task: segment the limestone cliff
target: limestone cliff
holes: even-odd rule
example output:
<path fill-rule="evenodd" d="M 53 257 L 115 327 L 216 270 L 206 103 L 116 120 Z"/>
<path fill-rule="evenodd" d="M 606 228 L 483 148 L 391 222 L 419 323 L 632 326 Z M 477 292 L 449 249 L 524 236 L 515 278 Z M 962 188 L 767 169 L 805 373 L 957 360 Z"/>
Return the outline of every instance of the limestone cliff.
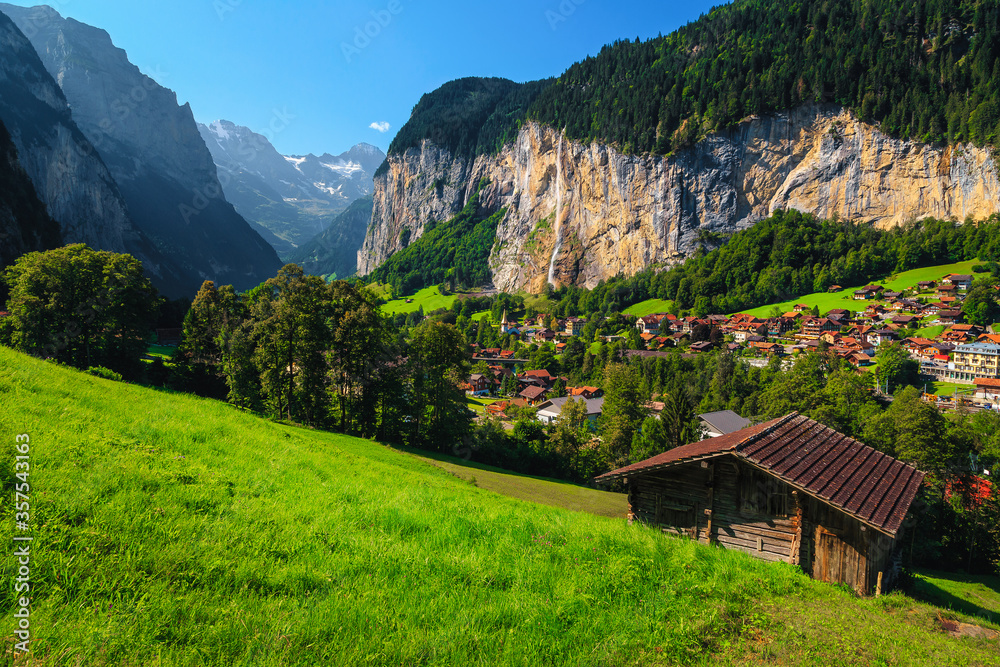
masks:
<path fill-rule="evenodd" d="M 507 208 L 490 261 L 498 289 L 539 291 L 548 282 L 589 286 L 618 273 L 633 274 L 651 265 L 675 263 L 698 246 L 700 232 L 729 233 L 749 227 L 778 208 L 793 208 L 823 217 L 839 217 L 887 227 L 928 216 L 979 219 L 1000 211 L 1000 183 L 996 162 L 987 150 L 968 145 L 951 146 L 926 145 L 889 137 L 838 106 L 808 106 L 785 113 L 748 118 L 730 131 L 710 136 L 689 149 L 667 157 L 626 155 L 607 145 L 572 143 L 551 127 L 526 122 L 514 142 L 495 155 L 481 155 L 472 160 L 455 157 L 431 143 L 388 157 L 388 169 L 375 178 L 373 218 L 358 258 L 358 273 L 367 274 L 401 247 L 400 236 L 405 228 L 418 238 L 428 220 L 442 220 L 459 212 L 482 177 L 491 181 L 480 199 L 491 209 Z"/>

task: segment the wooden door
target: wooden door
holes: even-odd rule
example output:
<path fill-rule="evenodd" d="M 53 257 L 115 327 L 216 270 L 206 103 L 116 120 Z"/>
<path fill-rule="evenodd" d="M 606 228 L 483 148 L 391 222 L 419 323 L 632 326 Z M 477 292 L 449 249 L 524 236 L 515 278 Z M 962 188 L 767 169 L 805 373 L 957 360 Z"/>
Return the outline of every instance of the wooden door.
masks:
<path fill-rule="evenodd" d="M 866 558 L 853 546 L 842 538 L 843 531 L 833 531 L 818 525 L 815 535 L 815 546 L 812 573 L 813 578 L 830 583 L 845 583 L 861 594 L 865 594 L 867 585 L 866 576 Z"/>

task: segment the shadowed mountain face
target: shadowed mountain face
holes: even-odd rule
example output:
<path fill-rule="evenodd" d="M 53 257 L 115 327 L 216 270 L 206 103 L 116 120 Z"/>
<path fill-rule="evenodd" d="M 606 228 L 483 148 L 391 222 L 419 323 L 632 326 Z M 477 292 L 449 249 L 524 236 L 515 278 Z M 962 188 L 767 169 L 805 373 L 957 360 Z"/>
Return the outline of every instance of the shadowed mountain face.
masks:
<path fill-rule="evenodd" d="M 373 199 L 369 196 L 357 200 L 346 210 L 334 219 L 326 229 L 291 255 L 290 260 L 301 266 L 309 273 L 335 279 L 344 279 L 356 273 L 357 254 L 364 240 L 368 225 L 371 219 Z"/>
<path fill-rule="evenodd" d="M 4 125 L 0 121 L 0 269 L 13 263 L 19 256 L 28 252 L 50 249 L 62 244 L 58 225 L 48 214 L 44 205 L 38 198 L 30 179 L 18 160 L 17 151 Z"/>
<path fill-rule="evenodd" d="M 226 197 L 247 220 L 272 244 L 282 257 L 287 258 L 328 226 L 333 218 L 359 198 L 371 194 L 373 174 L 386 157 L 378 147 L 363 143 L 340 155 L 282 156 L 272 145 L 266 137 L 226 120 L 220 120 L 207 125 L 199 124 L 199 130 L 215 161 Z"/>
<path fill-rule="evenodd" d="M 136 251 L 141 244 L 140 235 L 130 221 L 126 206 L 110 173 L 100 157 L 72 119 L 70 110 L 62 91 L 45 68 L 28 40 L 7 16 L 0 14 L 0 116 L 16 154 L 14 158 L 29 176 L 35 192 L 50 214 L 59 224 L 64 240 L 69 243 L 83 242 L 92 246 L 117 252 Z"/>
<path fill-rule="evenodd" d="M 34 47 L 46 70 L 59 86 L 72 111 L 72 119 L 106 164 L 128 208 L 130 218 L 171 270 L 159 280 L 159 287 L 170 296 L 192 295 L 204 279 L 248 289 L 273 275 L 281 264 L 272 248 L 256 233 L 225 199 L 211 154 L 202 139 L 188 105 L 178 106 L 175 94 L 141 72 L 129 62 L 124 51 L 115 47 L 106 32 L 61 16 L 49 7 L 22 8 L 0 3 L 0 10 L 10 16 Z"/>

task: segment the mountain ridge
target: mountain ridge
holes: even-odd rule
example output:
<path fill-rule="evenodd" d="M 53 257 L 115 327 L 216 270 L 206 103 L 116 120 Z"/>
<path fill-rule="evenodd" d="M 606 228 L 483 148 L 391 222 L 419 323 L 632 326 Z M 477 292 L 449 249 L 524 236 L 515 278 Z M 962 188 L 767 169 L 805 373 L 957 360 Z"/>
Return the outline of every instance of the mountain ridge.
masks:
<path fill-rule="evenodd" d="M 246 289 L 257 285 L 275 272 L 281 263 L 271 247 L 253 230 L 224 197 L 213 159 L 198 131 L 189 104 L 178 105 L 176 94 L 139 71 L 104 30 L 64 17 L 51 8 L 24 8 L 0 3 L 0 10 L 29 32 L 32 46 L 70 105 L 73 120 L 107 166 L 128 208 L 129 216 L 170 269 L 169 275 L 162 275 L 156 286 L 170 296 L 191 296 L 206 278 Z"/>
<path fill-rule="evenodd" d="M 226 196 L 252 225 L 266 232 L 265 236 L 275 249 L 286 259 L 330 224 L 333 219 L 359 198 L 371 195 L 372 187 L 371 176 L 386 157 L 379 148 L 363 142 L 338 155 L 329 154 L 281 155 L 265 136 L 228 120 L 217 120 L 208 124 L 198 123 L 199 130 L 208 147 L 219 170 L 221 183 Z"/>

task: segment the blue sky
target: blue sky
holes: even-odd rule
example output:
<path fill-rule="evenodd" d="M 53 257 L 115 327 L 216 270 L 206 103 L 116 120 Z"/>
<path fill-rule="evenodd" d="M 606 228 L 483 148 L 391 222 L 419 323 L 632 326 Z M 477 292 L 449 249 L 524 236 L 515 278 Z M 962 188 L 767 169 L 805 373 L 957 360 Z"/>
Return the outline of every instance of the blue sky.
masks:
<path fill-rule="evenodd" d="M 648 0 L 508 0 L 504 2 L 420 2 L 416 0 L 368 0 L 349 2 L 330 0 L 54 0 L 48 4 L 64 15 L 104 29 L 138 67 L 178 93 L 179 102 L 190 102 L 198 121 L 208 122 L 222 117 L 266 134 L 282 154 L 338 153 L 363 140 L 385 149 L 421 95 L 452 79 L 468 76 L 501 76 L 521 82 L 556 75 L 615 39 L 653 38 L 695 19 L 721 1 L 676 3 Z M 6 0 L 14 5 L 33 6 L 38 1 Z M 369 126 L 385 123 L 390 127 L 383 133 Z"/>

